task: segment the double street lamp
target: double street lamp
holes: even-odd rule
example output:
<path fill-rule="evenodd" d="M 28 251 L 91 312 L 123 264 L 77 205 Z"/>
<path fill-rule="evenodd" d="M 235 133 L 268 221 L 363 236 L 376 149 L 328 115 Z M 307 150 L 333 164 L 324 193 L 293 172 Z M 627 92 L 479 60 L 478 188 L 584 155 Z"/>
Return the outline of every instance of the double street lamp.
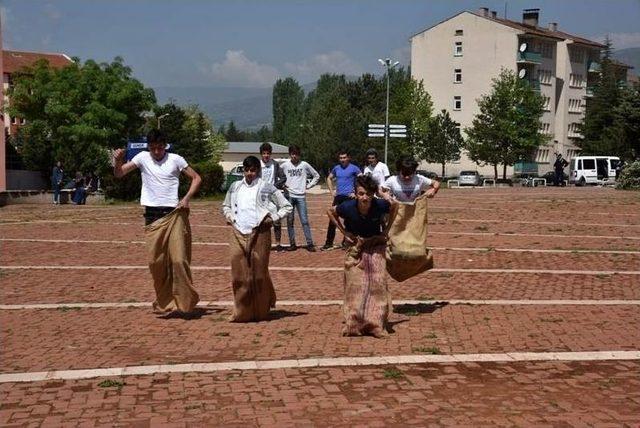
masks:
<path fill-rule="evenodd" d="M 390 80 L 389 82 L 390 69 L 398 65 L 400 63 L 397 61 L 392 61 L 390 58 L 378 59 L 379 63 L 386 68 L 386 106 L 385 129 L 385 138 L 384 161 L 387 165 L 387 152 L 388 148 L 389 128 L 389 108 Z"/>

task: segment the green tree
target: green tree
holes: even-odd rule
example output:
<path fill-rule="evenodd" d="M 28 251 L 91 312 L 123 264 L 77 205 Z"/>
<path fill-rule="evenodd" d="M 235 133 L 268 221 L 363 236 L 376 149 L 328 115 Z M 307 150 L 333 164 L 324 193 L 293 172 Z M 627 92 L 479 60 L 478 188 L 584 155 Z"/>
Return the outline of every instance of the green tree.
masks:
<path fill-rule="evenodd" d="M 447 162 L 459 160 L 461 151 L 464 147 L 464 141 L 459 128 L 460 124 L 452 120 L 448 112 L 443 109 L 440 113 L 431 120 L 422 140 L 418 141 L 415 145 L 415 151 L 418 158 L 431 163 L 439 163 L 442 167 L 442 176 L 445 177 L 445 166 Z"/>
<path fill-rule="evenodd" d="M 575 143 L 582 149 L 582 154 L 589 155 L 607 155 L 620 154 L 621 150 L 619 138 L 619 129 L 616 129 L 616 109 L 620 102 L 621 92 L 618 75 L 611 59 L 612 48 L 611 41 L 607 38 L 600 65 L 600 72 L 593 85 L 593 96 L 587 102 L 585 114 L 579 130 L 584 138 L 576 139 Z"/>
<path fill-rule="evenodd" d="M 235 124 L 233 120 L 231 120 L 226 128 L 225 133 L 225 137 L 227 141 L 234 142 L 241 142 L 245 140 L 245 137 L 243 132 L 237 129 Z"/>
<path fill-rule="evenodd" d="M 265 142 L 269 142 L 273 140 L 273 134 L 271 128 L 264 124 L 261 128 L 255 131 L 244 131 L 246 141 Z"/>
<path fill-rule="evenodd" d="M 131 69 L 124 65 L 122 58 L 117 58 L 110 64 L 88 60 L 83 64 L 75 57 L 74 63 L 62 69 L 52 69 L 46 61 L 41 61 L 17 75 L 8 93 L 12 101 L 8 110 L 11 115 L 25 118 L 27 123 L 21 130 L 21 138 L 24 142 L 21 155 L 28 168 L 41 171 L 47 177 L 55 160 L 61 160 L 69 172 L 77 171 L 104 173 L 109 169 L 109 148 L 121 147 L 128 137 L 140 136 L 145 120 L 142 113 L 151 109 L 155 102 L 154 93 L 131 76 Z"/>
<path fill-rule="evenodd" d="M 335 163 L 338 149 L 344 147 L 348 149 L 352 148 L 349 143 L 349 119 L 350 107 L 346 95 L 346 81 L 344 75 L 335 75 L 325 74 L 320 77 L 316 87 L 305 99 L 303 121 L 300 128 L 301 136 L 299 143 L 303 151 L 303 156 L 317 169 L 326 173 Z"/>
<path fill-rule="evenodd" d="M 295 79 L 289 77 L 285 79 L 278 79 L 274 85 L 272 102 L 273 112 L 273 138 L 275 143 L 281 144 L 287 146 L 295 143 L 300 134 L 300 128 L 303 108 L 303 104 L 305 96 L 304 91 Z"/>
<path fill-rule="evenodd" d="M 498 177 L 498 165 L 503 164 L 503 179 L 506 179 L 506 168 L 519 160 L 531 157 L 533 152 L 540 146 L 548 143 L 548 138 L 539 132 L 540 120 L 543 113 L 544 99 L 532 89 L 528 82 L 517 77 L 513 71 L 503 69 L 498 78 L 493 79 L 492 91 L 490 95 L 483 95 L 478 101 L 480 113 L 475 116 L 471 127 L 466 129 L 467 139 L 466 145 L 470 158 L 476 162 L 490 164 L 494 166 L 495 179 Z"/>
<path fill-rule="evenodd" d="M 626 87 L 622 89 L 619 103 L 614 110 L 614 129 L 613 133 L 617 138 L 617 151 L 615 153 L 625 160 L 630 161 L 640 158 L 640 84 L 636 82 L 635 85 Z"/>
<path fill-rule="evenodd" d="M 171 101 L 163 105 L 157 106 L 154 110 L 155 117 L 150 118 L 147 128 L 157 128 L 159 120 L 159 129 L 163 132 L 166 137 L 168 142 L 175 145 L 178 152 L 179 152 L 179 147 L 183 142 L 185 138 L 184 129 L 184 125 L 187 118 L 187 115 L 184 109 L 171 100 Z"/>
<path fill-rule="evenodd" d="M 209 119 L 196 105 L 184 108 L 185 116 L 185 120 L 182 127 L 183 139 L 178 145 L 178 149 L 181 155 L 191 162 L 211 161 L 217 164 L 221 159 L 222 153 L 226 147 L 226 141 L 223 135 L 214 131 L 214 127 Z"/>

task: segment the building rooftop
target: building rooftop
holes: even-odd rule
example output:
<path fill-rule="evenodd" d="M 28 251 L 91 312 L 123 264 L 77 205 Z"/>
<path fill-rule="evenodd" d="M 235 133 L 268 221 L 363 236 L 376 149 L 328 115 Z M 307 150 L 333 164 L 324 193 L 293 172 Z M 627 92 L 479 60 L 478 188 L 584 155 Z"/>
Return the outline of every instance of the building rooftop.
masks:
<path fill-rule="evenodd" d="M 67 55 L 59 53 L 50 53 L 30 52 L 18 51 L 2 50 L 3 60 L 3 72 L 11 74 L 33 65 L 39 60 L 43 59 L 48 61 L 50 66 L 56 68 L 62 68 L 73 63 L 73 61 Z"/>
<path fill-rule="evenodd" d="M 411 36 L 411 38 L 426 31 L 463 13 L 469 13 L 479 17 L 484 18 L 509 27 L 522 31 L 527 34 L 559 40 L 571 40 L 576 43 L 603 49 L 605 45 L 601 43 L 597 42 L 578 36 L 560 31 L 542 27 L 524 24 L 525 23 L 510 20 L 489 15 L 486 16 L 475 11 L 463 11 L 446 19 Z"/>
<path fill-rule="evenodd" d="M 259 148 L 262 142 L 228 142 L 228 147 L 224 151 L 224 153 L 240 153 L 255 154 L 259 154 Z M 288 154 L 288 147 L 286 146 L 270 142 L 274 154 Z"/>

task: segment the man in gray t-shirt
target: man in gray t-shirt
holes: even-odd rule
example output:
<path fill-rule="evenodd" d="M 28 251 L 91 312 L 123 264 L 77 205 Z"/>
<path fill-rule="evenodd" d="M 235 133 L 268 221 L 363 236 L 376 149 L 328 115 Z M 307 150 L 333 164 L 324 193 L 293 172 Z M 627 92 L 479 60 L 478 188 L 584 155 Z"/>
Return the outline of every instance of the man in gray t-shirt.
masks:
<path fill-rule="evenodd" d="M 317 171 L 310 165 L 306 162 L 300 159 L 301 151 L 297 145 L 293 145 L 289 147 L 290 159 L 282 164 L 281 168 L 286 178 L 285 187 L 287 197 L 293 208 L 292 212 L 287 216 L 287 227 L 290 245 L 286 250 L 294 252 L 297 248 L 295 241 L 294 220 L 294 214 L 296 209 L 298 210 L 299 218 L 302 225 L 306 241 L 306 249 L 311 252 L 316 251 L 308 220 L 306 201 L 306 191 L 316 185 L 320 177 Z M 311 177 L 311 181 L 307 183 L 307 177 Z"/>

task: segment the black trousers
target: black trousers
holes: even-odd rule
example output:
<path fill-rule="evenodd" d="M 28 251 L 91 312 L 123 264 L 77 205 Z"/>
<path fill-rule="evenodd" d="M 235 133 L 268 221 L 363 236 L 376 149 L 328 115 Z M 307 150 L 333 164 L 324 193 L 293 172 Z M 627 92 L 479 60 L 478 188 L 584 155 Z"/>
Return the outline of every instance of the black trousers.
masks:
<path fill-rule="evenodd" d="M 325 245 L 328 246 L 333 245 L 336 233 L 336 226 L 330 219 L 327 232 L 326 237 Z M 333 201 L 332 206 L 336 206 L 341 204 L 343 202 L 347 201 L 351 199 L 348 195 L 335 195 Z"/>
<path fill-rule="evenodd" d="M 145 206 L 145 210 L 143 215 L 145 219 L 145 226 L 150 224 L 172 212 L 176 207 L 155 207 Z"/>

